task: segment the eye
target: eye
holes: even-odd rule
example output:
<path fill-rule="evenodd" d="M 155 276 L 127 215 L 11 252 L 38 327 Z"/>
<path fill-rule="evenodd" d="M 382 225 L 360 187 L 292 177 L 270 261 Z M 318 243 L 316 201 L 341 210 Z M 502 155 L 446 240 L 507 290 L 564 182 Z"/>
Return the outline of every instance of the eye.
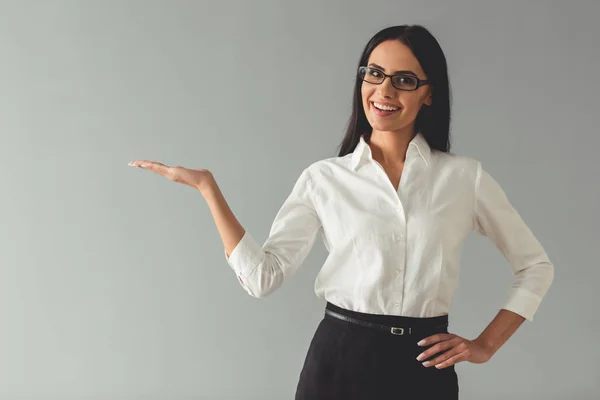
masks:
<path fill-rule="evenodd" d="M 401 75 L 396 77 L 396 82 L 400 84 L 405 84 L 412 85 L 416 82 L 414 78 L 409 76 L 403 76 Z"/>
<path fill-rule="evenodd" d="M 413 90 L 416 86 L 417 82 L 416 78 L 408 75 L 396 75 L 393 79 L 394 85 L 398 88 L 409 90 Z"/>
<path fill-rule="evenodd" d="M 381 71 L 375 69 L 369 68 L 367 70 L 367 74 L 374 77 L 381 77 L 383 76 L 381 72 Z"/>

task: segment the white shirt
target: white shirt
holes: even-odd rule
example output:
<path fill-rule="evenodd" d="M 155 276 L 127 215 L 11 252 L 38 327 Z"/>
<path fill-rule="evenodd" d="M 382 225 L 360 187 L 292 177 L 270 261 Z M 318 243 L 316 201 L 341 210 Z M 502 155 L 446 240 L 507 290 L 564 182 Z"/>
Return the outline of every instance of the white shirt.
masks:
<path fill-rule="evenodd" d="M 253 297 L 261 298 L 272 293 L 297 271 L 310 251 L 319 232 L 329 253 L 316 278 L 314 288 L 318 297 L 344 308 L 364 313 L 425 317 L 448 315 L 452 297 L 458 285 L 460 253 L 467 235 L 472 231 L 487 236 L 511 264 L 514 278 L 509 294 L 502 307 L 531 320 L 554 277 L 554 268 L 543 248 L 511 204 L 499 185 L 475 159 L 431 149 L 420 131 L 409 143 L 398 192 L 379 163 L 374 158 L 363 136 L 353 152 L 341 157 L 334 157 L 317 161 L 303 170 L 275 218 L 268 237 L 261 247 L 248 231 L 226 259 L 244 289 Z"/>

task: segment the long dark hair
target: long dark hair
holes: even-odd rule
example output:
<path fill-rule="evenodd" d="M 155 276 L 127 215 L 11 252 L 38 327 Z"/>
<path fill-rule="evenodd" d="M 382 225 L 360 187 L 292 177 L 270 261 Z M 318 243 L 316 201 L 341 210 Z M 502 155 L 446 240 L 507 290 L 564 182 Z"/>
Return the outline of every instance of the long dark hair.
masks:
<path fill-rule="evenodd" d="M 376 33 L 366 45 L 360 58 L 358 66 L 366 66 L 371 53 L 376 46 L 387 40 L 398 40 L 410 48 L 417 59 L 432 85 L 432 104 L 429 106 L 423 105 L 417 116 L 415 123 L 415 132 L 420 131 L 432 149 L 446 152 L 450 152 L 450 118 L 451 94 L 447 68 L 446 58 L 438 42 L 426 28 L 420 25 L 401 25 L 386 28 Z M 347 127 L 345 136 L 341 144 L 338 156 L 344 156 L 352 152 L 358 143 L 362 133 L 369 141 L 372 128 L 367 120 L 362 103 L 361 89 L 362 80 L 356 75 L 351 115 Z"/>

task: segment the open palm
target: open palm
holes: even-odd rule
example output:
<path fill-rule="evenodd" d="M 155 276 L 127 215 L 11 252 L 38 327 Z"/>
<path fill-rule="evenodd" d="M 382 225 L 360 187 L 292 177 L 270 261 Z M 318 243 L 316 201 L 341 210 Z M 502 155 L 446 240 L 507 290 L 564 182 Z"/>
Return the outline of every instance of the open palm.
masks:
<path fill-rule="evenodd" d="M 146 160 L 133 160 L 127 165 L 146 169 L 163 176 L 174 182 L 181 183 L 192 187 L 196 189 L 201 190 L 203 186 L 208 180 L 212 178 L 212 175 L 210 171 L 206 169 L 195 170 L 186 168 L 179 166 L 169 166 L 158 162 Z"/>

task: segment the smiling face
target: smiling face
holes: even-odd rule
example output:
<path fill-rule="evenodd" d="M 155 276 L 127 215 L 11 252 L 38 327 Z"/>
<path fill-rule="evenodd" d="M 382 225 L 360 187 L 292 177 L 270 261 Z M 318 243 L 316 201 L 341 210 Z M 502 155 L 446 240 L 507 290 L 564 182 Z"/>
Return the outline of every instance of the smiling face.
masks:
<path fill-rule="evenodd" d="M 362 102 L 366 117 L 374 131 L 388 132 L 393 131 L 413 131 L 416 117 L 423 104 L 430 105 L 432 101 L 430 84 L 423 85 L 414 91 L 399 90 L 392 85 L 390 78 L 386 78 L 380 85 L 362 81 L 361 90 Z M 410 49 L 398 40 L 388 40 L 379 44 L 371 53 L 366 66 L 377 69 L 389 75 L 402 71 L 417 77 L 422 80 L 428 79 L 418 61 Z M 394 111 L 381 111 L 377 107 L 387 106 L 397 109 Z"/>

